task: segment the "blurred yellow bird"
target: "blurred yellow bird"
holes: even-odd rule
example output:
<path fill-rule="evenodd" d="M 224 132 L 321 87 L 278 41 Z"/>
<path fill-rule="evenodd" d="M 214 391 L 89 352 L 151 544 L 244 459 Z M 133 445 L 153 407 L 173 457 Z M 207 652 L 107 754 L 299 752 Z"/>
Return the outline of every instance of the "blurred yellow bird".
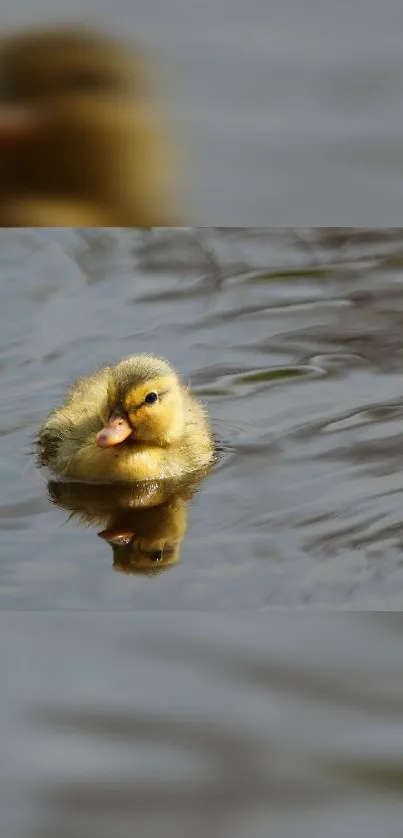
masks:
<path fill-rule="evenodd" d="M 5 38 L 0 49 L 0 225 L 5 226 L 172 226 L 177 225 L 173 144 L 153 95 L 152 68 L 141 52 L 108 36 L 90 30 L 61 28 L 57 29 L 30 31 Z"/>

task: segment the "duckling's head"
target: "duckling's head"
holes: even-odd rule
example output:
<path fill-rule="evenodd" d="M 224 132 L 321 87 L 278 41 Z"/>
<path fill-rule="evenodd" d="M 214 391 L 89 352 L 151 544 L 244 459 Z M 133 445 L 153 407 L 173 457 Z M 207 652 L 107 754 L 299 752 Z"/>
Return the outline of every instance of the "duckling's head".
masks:
<path fill-rule="evenodd" d="M 181 438 L 185 423 L 184 389 L 172 367 L 164 360 L 149 356 L 134 356 L 123 361 L 110 370 L 106 424 L 97 435 L 96 440 L 98 446 L 104 448 L 125 443 L 133 444 L 142 443 L 163 447 L 168 446 Z"/>
<path fill-rule="evenodd" d="M 29 29 L 4 37 L 1 44 L 1 89 L 9 102 L 23 105 L 50 102 L 53 98 L 76 96 L 138 94 L 140 76 L 142 91 L 145 75 L 142 71 L 144 57 L 136 63 L 134 52 L 128 44 L 96 30 L 83 27 L 60 26 L 52 28 Z"/>

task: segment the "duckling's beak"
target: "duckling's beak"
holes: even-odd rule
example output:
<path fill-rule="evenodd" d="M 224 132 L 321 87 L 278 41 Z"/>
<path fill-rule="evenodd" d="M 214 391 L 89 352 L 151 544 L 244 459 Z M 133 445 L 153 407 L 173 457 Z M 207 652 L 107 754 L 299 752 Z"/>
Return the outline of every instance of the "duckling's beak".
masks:
<path fill-rule="evenodd" d="M 107 424 L 96 436 L 96 442 L 99 447 L 111 447 L 119 444 L 131 436 L 133 429 L 126 418 L 120 414 L 112 414 Z"/>

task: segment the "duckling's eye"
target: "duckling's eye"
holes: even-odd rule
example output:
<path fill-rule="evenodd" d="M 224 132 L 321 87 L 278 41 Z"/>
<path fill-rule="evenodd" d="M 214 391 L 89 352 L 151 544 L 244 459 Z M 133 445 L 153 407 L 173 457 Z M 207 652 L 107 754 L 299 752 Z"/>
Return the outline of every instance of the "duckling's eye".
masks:
<path fill-rule="evenodd" d="M 147 404 L 154 404 L 158 399 L 158 395 L 155 391 L 151 391 L 153 392 L 148 393 L 143 401 Z"/>

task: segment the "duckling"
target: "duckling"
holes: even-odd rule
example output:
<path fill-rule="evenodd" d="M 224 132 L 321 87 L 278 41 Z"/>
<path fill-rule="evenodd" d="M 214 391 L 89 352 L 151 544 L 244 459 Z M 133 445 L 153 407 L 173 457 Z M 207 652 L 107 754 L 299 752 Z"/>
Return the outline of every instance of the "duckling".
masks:
<path fill-rule="evenodd" d="M 64 405 L 52 413 L 41 428 L 38 438 L 38 464 L 48 466 L 57 474 L 78 480 L 94 482 L 132 482 L 179 478 L 189 473 L 203 469 L 215 460 L 215 448 L 212 433 L 205 408 L 182 383 L 174 369 L 166 360 L 153 356 L 139 355 L 124 359 L 114 366 L 102 369 L 90 377 L 79 380 L 70 391 Z"/>
<path fill-rule="evenodd" d="M 152 71 L 145 57 L 120 41 L 91 30 L 61 27 L 47 30 L 32 30 L 6 38 L 0 48 L 0 149 L 0 225 L 6 226 L 173 226 L 175 213 L 171 210 L 174 202 L 173 145 L 153 99 L 151 75 Z"/>

